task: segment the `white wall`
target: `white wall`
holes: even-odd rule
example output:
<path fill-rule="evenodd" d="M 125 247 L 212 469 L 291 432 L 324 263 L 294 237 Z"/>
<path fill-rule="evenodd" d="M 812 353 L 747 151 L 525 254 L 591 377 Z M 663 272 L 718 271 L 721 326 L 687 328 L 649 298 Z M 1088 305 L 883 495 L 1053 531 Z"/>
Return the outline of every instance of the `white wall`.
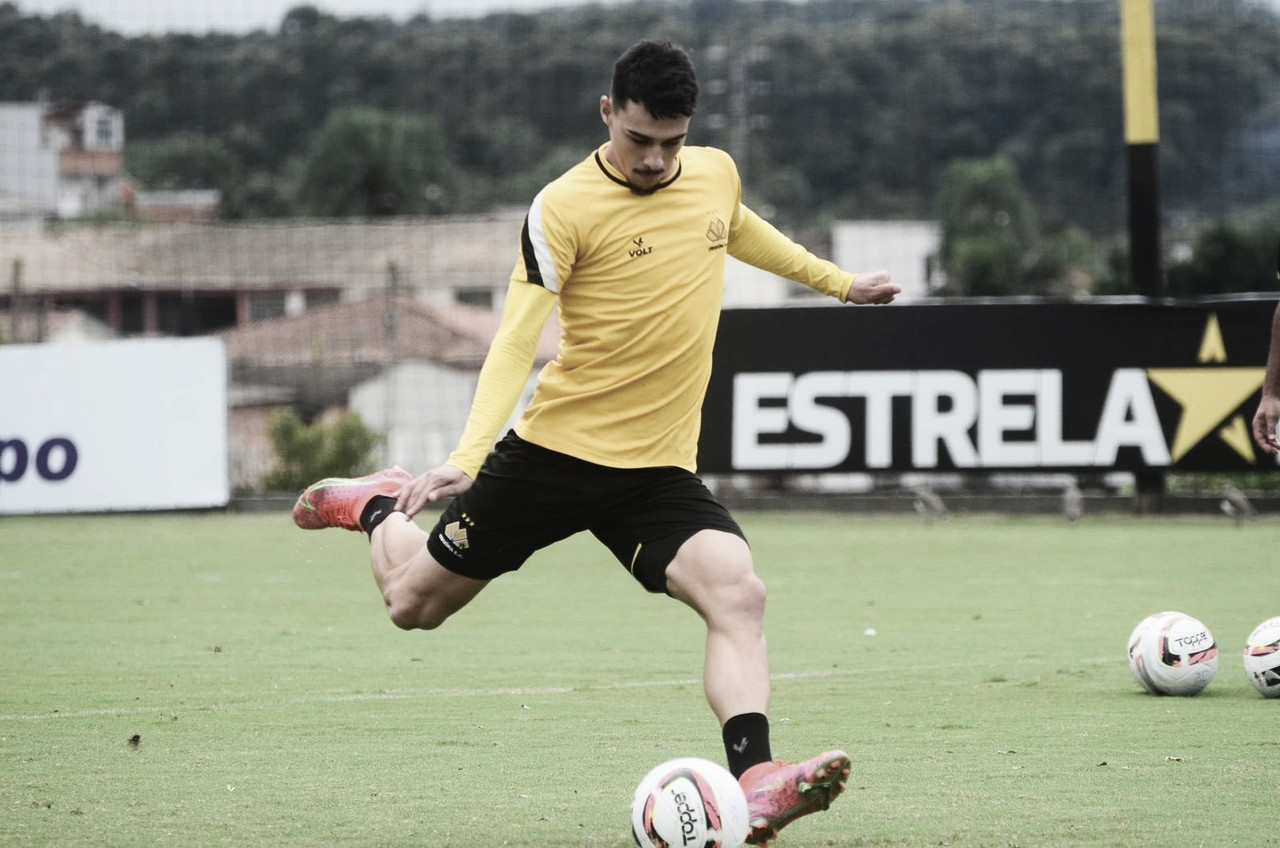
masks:
<path fill-rule="evenodd" d="M 58 151 L 54 145 L 45 143 L 43 129 L 44 105 L 36 103 L 0 103 L 0 197 L 18 198 L 39 214 L 51 214 L 57 209 L 59 168 Z"/>
<path fill-rule="evenodd" d="M 934 271 L 934 278 L 930 281 L 927 268 L 930 257 L 936 257 L 940 246 L 941 229 L 938 223 L 930 221 L 837 221 L 832 228 L 832 259 L 839 266 L 853 272 L 889 271 L 893 280 L 903 287 L 897 302 L 907 302 L 929 296 L 930 291 L 939 287 L 944 282 L 939 269 Z"/>
<path fill-rule="evenodd" d="M 229 503 L 226 351 L 222 342 L 214 339 L 116 341 L 65 345 L 0 345 L 0 513 L 100 512 L 218 507 Z"/>

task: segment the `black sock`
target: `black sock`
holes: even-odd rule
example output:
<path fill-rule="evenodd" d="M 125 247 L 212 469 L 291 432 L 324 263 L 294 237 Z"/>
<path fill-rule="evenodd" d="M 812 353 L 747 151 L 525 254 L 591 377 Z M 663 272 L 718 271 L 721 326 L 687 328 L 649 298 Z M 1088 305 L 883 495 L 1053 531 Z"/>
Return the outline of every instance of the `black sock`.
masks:
<path fill-rule="evenodd" d="M 375 528 L 393 512 L 395 511 L 396 499 L 389 496 L 375 495 L 366 505 L 361 514 L 360 521 L 361 528 L 371 537 Z"/>
<path fill-rule="evenodd" d="M 726 721 L 722 730 L 722 736 L 727 756 L 730 771 L 735 778 L 740 776 L 753 765 L 772 760 L 769 733 L 769 722 L 767 716 L 760 713 L 747 713 L 734 716 Z"/>

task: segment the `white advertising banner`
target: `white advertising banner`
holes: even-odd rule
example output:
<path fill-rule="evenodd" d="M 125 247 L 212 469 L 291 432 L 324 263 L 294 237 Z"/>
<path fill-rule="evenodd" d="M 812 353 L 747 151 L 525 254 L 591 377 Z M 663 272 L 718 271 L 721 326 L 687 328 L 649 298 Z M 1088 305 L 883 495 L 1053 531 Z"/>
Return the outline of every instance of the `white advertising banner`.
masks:
<path fill-rule="evenodd" d="M 223 342 L 212 339 L 164 339 L 92 343 L 0 346 L 0 514 L 155 510 L 218 507 L 229 502 L 227 368 Z"/>

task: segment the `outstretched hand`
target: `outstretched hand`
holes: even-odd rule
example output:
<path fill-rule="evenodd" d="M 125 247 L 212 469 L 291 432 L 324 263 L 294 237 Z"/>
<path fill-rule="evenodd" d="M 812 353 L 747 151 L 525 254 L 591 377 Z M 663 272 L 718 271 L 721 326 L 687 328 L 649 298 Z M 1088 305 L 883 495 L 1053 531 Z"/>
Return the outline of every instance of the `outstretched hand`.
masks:
<path fill-rule="evenodd" d="M 888 271 L 878 271 L 876 272 L 857 275 L 848 293 L 847 302 L 860 305 L 873 304 L 887 304 L 893 301 L 894 297 L 901 292 L 901 286 L 891 282 Z"/>
<path fill-rule="evenodd" d="M 428 503 L 432 503 L 461 494 L 470 488 L 474 482 L 472 478 L 460 469 L 446 464 L 425 472 L 404 485 L 397 495 L 396 507 L 410 517 L 422 510 Z"/>
<path fill-rule="evenodd" d="M 1255 442 L 1264 452 L 1273 455 L 1280 453 L 1280 441 L 1277 437 L 1277 426 L 1280 422 L 1280 398 L 1273 396 L 1264 396 L 1254 417 L 1252 424 L 1253 434 Z"/>

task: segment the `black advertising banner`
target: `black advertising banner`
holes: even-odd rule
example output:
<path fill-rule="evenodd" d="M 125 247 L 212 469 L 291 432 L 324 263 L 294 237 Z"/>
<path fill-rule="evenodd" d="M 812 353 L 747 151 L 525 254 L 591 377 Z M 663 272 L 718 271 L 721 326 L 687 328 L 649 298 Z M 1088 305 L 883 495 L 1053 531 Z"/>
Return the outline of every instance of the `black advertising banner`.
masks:
<path fill-rule="evenodd" d="M 698 468 L 703 472 L 1092 471 L 1162 469 L 1185 471 L 1256 471 L 1278 467 L 1251 443 L 1250 423 L 1259 399 L 1276 300 L 1263 298 L 1175 302 L 1117 298 L 1077 303 L 992 301 L 871 307 L 820 307 L 725 310 L 721 316 L 713 372 L 704 409 Z"/>

